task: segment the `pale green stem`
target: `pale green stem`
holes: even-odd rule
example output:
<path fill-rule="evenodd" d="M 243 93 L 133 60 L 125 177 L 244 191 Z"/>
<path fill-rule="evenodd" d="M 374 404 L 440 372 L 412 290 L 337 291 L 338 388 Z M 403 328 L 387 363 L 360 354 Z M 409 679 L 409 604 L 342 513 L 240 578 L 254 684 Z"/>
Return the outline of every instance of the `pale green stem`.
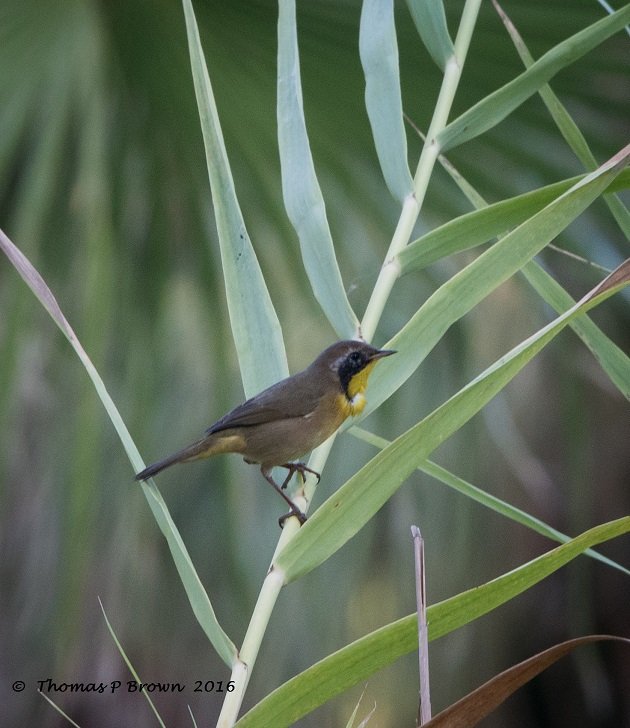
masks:
<path fill-rule="evenodd" d="M 414 193 L 405 199 L 398 224 L 362 322 L 361 334 L 368 342 L 372 338 L 399 272 L 396 256 L 408 243 L 419 215 L 434 165 L 440 151 L 434 138 L 445 126 L 459 80 L 481 0 L 468 0 L 464 9 L 455 46 L 455 56 L 447 62 L 441 90 L 414 178 Z M 229 728 L 236 722 L 255 661 L 277 598 L 284 583 L 283 573 L 274 567 L 273 562 L 264 581 L 247 630 L 238 658 L 233 667 L 231 678 L 235 686 L 234 691 L 227 693 L 216 728 Z M 322 470 L 335 439 L 334 435 L 313 452 L 308 465 L 318 472 Z M 317 483 L 313 476 L 309 476 L 301 493 L 292 495 L 296 505 L 306 512 L 314 494 Z M 286 522 L 274 554 L 274 558 L 300 529 L 296 518 L 290 518 Z"/>
<path fill-rule="evenodd" d="M 420 209 L 416 195 L 409 195 L 404 202 L 401 215 L 384 262 L 382 266 L 374 289 L 365 312 L 361 325 L 361 334 L 366 341 L 371 341 L 373 337 L 378 323 L 395 282 L 399 276 L 400 270 L 396 256 L 408 243 Z"/>
<path fill-rule="evenodd" d="M 232 671 L 230 678 L 236 688 L 231 692 L 227 692 L 216 726 L 216 728 L 231 728 L 236 722 L 249 680 L 250 674 L 250 668 L 239 658 L 234 665 Z"/>
<path fill-rule="evenodd" d="M 288 518 L 285 524 L 272 559 L 272 563 L 264 581 L 237 659 L 232 669 L 230 680 L 234 682 L 235 689 L 226 695 L 216 728 L 229 728 L 236 722 L 255 661 L 276 601 L 284 582 L 283 574 L 274 565 L 275 557 L 294 536 L 299 530 L 299 524 L 296 518 Z M 311 501 L 317 484 L 317 478 L 309 475 L 302 490 L 292 495 L 292 499 L 298 508 L 306 512 Z M 329 455 L 335 436 L 334 434 L 314 451 L 309 461 L 309 466 L 317 472 L 321 472 Z"/>
<path fill-rule="evenodd" d="M 235 689 L 227 694 L 217 724 L 217 728 L 229 728 L 236 722 L 256 658 L 271 615 L 280 591 L 284 583 L 284 574 L 272 565 L 264 581 L 256 604 L 240 651 L 237 660 L 233 666 L 230 680 L 234 682 Z M 287 519 L 277 547 L 277 551 L 291 539 L 300 528 L 296 518 Z"/>

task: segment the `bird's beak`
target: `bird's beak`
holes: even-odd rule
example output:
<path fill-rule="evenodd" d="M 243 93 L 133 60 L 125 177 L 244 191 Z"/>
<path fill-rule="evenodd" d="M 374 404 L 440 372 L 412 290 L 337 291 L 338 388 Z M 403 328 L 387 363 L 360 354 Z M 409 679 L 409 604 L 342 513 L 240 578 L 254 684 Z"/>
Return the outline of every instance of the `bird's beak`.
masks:
<path fill-rule="evenodd" d="M 391 355 L 397 353 L 395 350 L 379 350 L 379 351 L 372 355 L 371 360 L 377 360 Z"/>

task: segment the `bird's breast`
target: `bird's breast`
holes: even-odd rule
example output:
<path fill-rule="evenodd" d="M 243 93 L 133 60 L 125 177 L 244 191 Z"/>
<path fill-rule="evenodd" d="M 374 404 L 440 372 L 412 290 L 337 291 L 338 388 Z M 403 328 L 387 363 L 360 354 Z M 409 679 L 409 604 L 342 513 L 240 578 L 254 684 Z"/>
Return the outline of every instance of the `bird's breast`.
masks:
<path fill-rule="evenodd" d="M 366 397 L 363 391 L 358 391 L 350 397 L 345 394 L 339 394 L 337 398 L 337 406 L 340 412 L 343 416 L 342 421 L 351 416 L 355 416 L 361 413 L 365 408 L 367 401 Z"/>

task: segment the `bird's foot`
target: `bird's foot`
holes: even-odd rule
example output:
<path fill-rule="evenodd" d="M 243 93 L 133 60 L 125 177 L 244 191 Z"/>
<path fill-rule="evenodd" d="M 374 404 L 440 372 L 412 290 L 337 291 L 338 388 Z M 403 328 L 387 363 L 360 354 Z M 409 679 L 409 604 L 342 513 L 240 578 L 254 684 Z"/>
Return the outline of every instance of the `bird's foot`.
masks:
<path fill-rule="evenodd" d="M 317 478 L 318 484 L 321 478 L 320 474 L 306 466 L 306 464 L 302 462 L 294 462 L 290 463 L 286 463 L 280 466 L 287 469 L 288 473 L 284 481 L 281 486 L 281 489 L 285 490 L 294 473 L 298 472 L 301 476 L 304 483 L 305 481 L 305 473 L 307 472 L 312 474 Z"/>
<path fill-rule="evenodd" d="M 278 523 L 281 529 L 284 527 L 286 520 L 294 516 L 297 518 L 300 523 L 300 525 L 304 525 L 308 517 L 300 510 L 295 506 L 293 506 L 290 511 L 282 516 L 278 519 Z"/>
<path fill-rule="evenodd" d="M 273 479 L 268 469 L 261 467 L 261 473 L 270 484 L 284 500 L 291 510 L 279 519 L 279 524 L 282 529 L 285 522 L 290 517 L 295 516 L 302 526 L 306 522 L 307 518 L 304 512 L 300 510 L 283 490 L 292 474 L 300 468 L 293 468 L 283 486 L 279 486 Z M 293 464 L 292 462 L 291 466 L 304 464 Z M 284 467 L 289 467 L 289 465 Z"/>

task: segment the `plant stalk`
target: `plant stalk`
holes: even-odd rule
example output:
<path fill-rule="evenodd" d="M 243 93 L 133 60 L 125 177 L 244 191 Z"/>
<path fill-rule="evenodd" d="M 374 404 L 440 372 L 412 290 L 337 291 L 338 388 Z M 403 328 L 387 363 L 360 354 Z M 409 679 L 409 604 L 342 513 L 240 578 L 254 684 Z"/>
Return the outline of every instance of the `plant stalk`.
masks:
<path fill-rule="evenodd" d="M 440 150 L 435 137 L 445 127 L 459 81 L 481 0 L 468 0 L 465 5 L 455 45 L 455 54 L 447 62 L 441 88 L 436 107 L 414 178 L 414 192 L 405 199 L 399 220 L 374 289 L 362 321 L 360 334 L 368 341 L 372 339 L 400 270 L 396 256 L 408 244 L 419 215 L 431 175 Z M 300 529 L 296 518 L 288 518 L 276 548 L 271 566 L 264 581 L 247 630 L 238 658 L 233 667 L 231 678 L 235 685 L 234 691 L 227 693 L 216 728 L 229 728 L 236 722 L 254 664 L 272 612 L 284 582 L 283 573 L 273 566 L 275 558 Z M 318 472 L 322 470 L 335 439 L 335 434 L 314 451 L 308 465 Z M 317 484 L 315 477 L 308 477 L 300 496 L 295 497 L 297 505 L 306 513 Z"/>
<path fill-rule="evenodd" d="M 265 578 L 237 659 L 233 666 L 230 680 L 234 682 L 235 689 L 226 695 L 217 724 L 217 728 L 230 728 L 237 720 L 251 674 L 274 607 L 284 582 L 283 574 L 274 564 L 276 557 L 301 528 L 296 518 L 288 518 L 285 523 L 283 530 L 275 550 L 269 570 Z M 317 485 L 317 478 L 308 475 L 302 491 L 292 496 L 297 506 L 306 514 Z M 309 467 L 320 473 L 327 459 L 336 435 L 333 435 L 314 451 L 309 461 Z"/>

